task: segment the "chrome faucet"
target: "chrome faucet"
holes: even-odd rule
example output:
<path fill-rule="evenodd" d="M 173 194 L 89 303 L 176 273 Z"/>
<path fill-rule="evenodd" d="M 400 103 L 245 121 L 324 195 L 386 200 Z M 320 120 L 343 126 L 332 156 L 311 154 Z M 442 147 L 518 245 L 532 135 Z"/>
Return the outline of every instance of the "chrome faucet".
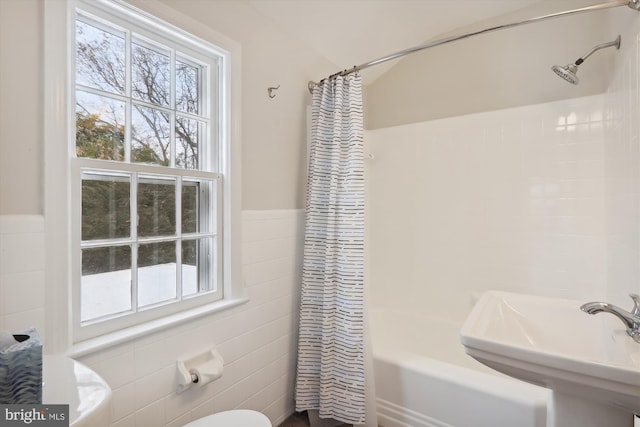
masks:
<path fill-rule="evenodd" d="M 600 302 L 590 302 L 582 305 L 580 309 L 585 312 L 593 315 L 602 312 L 606 312 L 614 315 L 620 319 L 624 323 L 627 328 L 627 333 L 635 342 L 640 343 L 640 295 L 635 294 L 628 295 L 632 298 L 634 305 L 633 309 L 629 312 L 612 304 Z"/>

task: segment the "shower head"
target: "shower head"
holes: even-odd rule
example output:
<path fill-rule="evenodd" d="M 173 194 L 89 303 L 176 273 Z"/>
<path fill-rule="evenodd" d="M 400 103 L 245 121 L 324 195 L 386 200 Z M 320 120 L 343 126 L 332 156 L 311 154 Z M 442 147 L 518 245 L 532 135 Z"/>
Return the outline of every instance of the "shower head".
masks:
<path fill-rule="evenodd" d="M 568 82 L 576 85 L 579 83 L 579 79 L 576 74 L 578 70 L 578 68 L 575 64 L 571 63 L 563 67 L 556 65 L 550 68 L 559 76 Z"/>
<path fill-rule="evenodd" d="M 620 34 L 614 41 L 602 44 L 599 45 L 593 48 L 575 61 L 574 63 L 571 63 L 565 66 L 560 66 L 556 65 L 551 68 L 555 73 L 566 81 L 575 85 L 579 84 L 579 79 L 577 76 L 578 66 L 582 64 L 588 57 L 596 51 L 604 48 L 614 46 L 618 49 L 620 48 L 621 36 L 620 38 Z"/>

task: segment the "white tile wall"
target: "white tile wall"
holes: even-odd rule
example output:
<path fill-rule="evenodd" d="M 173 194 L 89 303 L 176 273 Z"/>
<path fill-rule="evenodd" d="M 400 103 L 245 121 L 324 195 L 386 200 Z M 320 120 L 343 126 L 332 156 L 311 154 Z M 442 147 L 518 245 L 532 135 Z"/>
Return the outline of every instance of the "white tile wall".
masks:
<path fill-rule="evenodd" d="M 23 215 L 19 216 L 3 215 L 0 219 L 0 330 L 13 331 L 20 331 L 35 326 L 43 342 L 45 327 L 44 313 L 45 281 L 44 268 L 45 264 L 44 243 L 44 217 L 35 215 Z"/>
<path fill-rule="evenodd" d="M 297 344 L 297 325 L 301 268 L 303 216 L 300 210 L 277 211 L 243 211 L 243 263 L 245 284 L 250 303 L 102 351 L 80 358 L 105 378 L 113 389 L 113 426 L 153 427 L 158 426 L 180 426 L 196 418 L 219 411 L 236 408 L 248 408 L 264 412 L 276 426 L 293 411 L 293 390 Z M 0 217 L 0 330 L 20 330 L 33 325 L 44 332 L 44 222 L 42 217 Z M 175 392 L 176 359 L 190 357 L 215 345 L 225 360 L 223 377 L 202 388 L 191 388 L 178 396 Z"/>
<path fill-rule="evenodd" d="M 368 192 L 372 293 L 374 305 L 409 308 L 460 320 L 466 317 L 473 293 L 488 289 L 499 289 L 578 299 L 604 296 L 606 279 L 604 215 L 604 132 L 603 95 L 465 116 L 372 131 L 367 134 L 367 147 L 375 157 L 369 164 Z"/>
<path fill-rule="evenodd" d="M 606 98 L 607 112 L 610 125 L 607 130 L 607 142 L 605 146 L 607 220 L 606 224 L 608 245 L 607 258 L 608 263 L 607 278 L 608 299 L 624 307 L 630 307 L 629 293 L 640 293 L 640 133 L 639 52 L 639 40 L 640 22 L 632 28 L 631 34 L 622 37 L 626 42 L 626 47 L 617 58 L 616 71 L 609 88 Z"/>

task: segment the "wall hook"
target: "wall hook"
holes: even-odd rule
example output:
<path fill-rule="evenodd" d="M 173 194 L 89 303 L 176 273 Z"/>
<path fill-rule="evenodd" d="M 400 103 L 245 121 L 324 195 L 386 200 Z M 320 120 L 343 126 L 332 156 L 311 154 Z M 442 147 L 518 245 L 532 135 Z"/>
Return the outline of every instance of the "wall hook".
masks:
<path fill-rule="evenodd" d="M 276 86 L 278 87 L 269 87 L 268 90 L 268 94 L 269 98 L 275 98 L 276 94 L 275 95 L 274 91 L 279 89 L 280 87 L 280 85 Z"/>

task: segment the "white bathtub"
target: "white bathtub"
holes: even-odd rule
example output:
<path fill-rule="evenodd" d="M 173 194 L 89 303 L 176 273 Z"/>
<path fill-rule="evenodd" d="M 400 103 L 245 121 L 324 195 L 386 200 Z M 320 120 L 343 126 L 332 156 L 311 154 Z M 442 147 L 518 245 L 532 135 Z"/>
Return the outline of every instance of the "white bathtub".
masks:
<path fill-rule="evenodd" d="M 372 309 L 371 322 L 378 418 L 381 427 L 545 427 L 550 391 L 546 389 L 509 378 L 488 368 L 466 355 L 459 339 L 460 324 L 445 320 L 408 312 L 382 309 Z"/>

